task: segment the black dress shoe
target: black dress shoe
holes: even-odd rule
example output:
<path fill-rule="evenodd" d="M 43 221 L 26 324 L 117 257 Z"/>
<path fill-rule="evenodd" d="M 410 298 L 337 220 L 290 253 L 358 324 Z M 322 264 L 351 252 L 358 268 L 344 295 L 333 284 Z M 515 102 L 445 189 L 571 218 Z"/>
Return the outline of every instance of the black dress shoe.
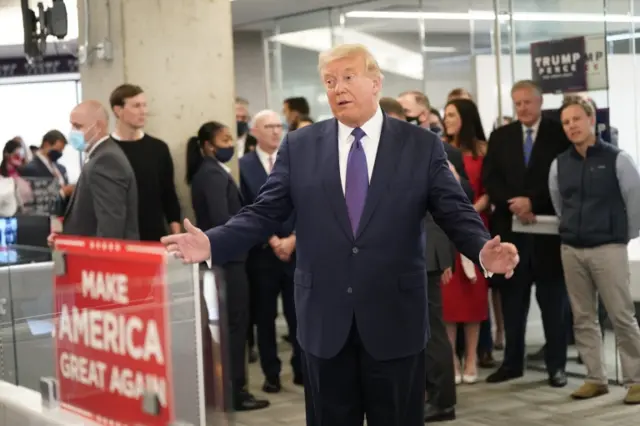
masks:
<path fill-rule="evenodd" d="M 266 379 L 263 385 L 262 390 L 266 393 L 278 393 L 282 390 L 281 382 L 279 377 L 272 377 L 274 378 L 270 378 Z"/>
<path fill-rule="evenodd" d="M 535 353 L 527 355 L 527 359 L 530 361 L 544 361 L 545 359 L 545 352 L 546 346 L 543 346 L 540 350 Z"/>
<path fill-rule="evenodd" d="M 261 400 L 257 399 L 251 394 L 247 392 L 244 392 L 236 396 L 234 403 L 234 409 L 237 411 L 250 411 L 263 409 L 268 407 L 271 403 L 267 400 Z"/>
<path fill-rule="evenodd" d="M 254 349 L 250 349 L 249 351 L 248 358 L 248 362 L 251 364 L 256 363 L 258 360 L 258 354 L 256 350 Z"/>
<path fill-rule="evenodd" d="M 299 374 L 294 374 L 293 379 L 293 383 L 298 386 L 304 386 L 304 383 L 302 374 L 298 373 Z"/>
<path fill-rule="evenodd" d="M 424 421 L 428 423 L 433 422 L 451 421 L 456 420 L 455 407 L 441 408 L 426 402 L 424 410 Z"/>
<path fill-rule="evenodd" d="M 501 367 L 493 373 L 487 377 L 486 382 L 489 383 L 500 383 L 519 378 L 523 376 L 523 372 L 512 371 Z"/>
<path fill-rule="evenodd" d="M 564 387 L 567 385 L 568 381 L 566 374 L 564 371 L 559 370 L 549 376 L 549 384 L 551 387 L 560 388 Z"/>
<path fill-rule="evenodd" d="M 496 363 L 491 352 L 485 352 L 479 356 L 478 363 L 479 368 L 488 369 L 494 368 L 496 367 Z"/>

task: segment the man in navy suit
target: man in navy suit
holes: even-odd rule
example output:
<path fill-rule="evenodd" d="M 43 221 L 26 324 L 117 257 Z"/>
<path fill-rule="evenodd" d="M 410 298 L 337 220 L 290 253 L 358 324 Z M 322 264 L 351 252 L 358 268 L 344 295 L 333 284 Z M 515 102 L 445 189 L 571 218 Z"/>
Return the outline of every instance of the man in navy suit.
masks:
<path fill-rule="evenodd" d="M 251 248 L 247 261 L 247 271 L 251 288 L 252 311 L 257 327 L 257 340 L 261 366 L 265 379 L 262 390 L 268 393 L 278 393 L 281 389 L 281 362 L 278 356 L 275 322 L 278 312 L 278 296 L 282 295 L 283 311 L 291 336 L 296 334 L 293 273 L 295 268 L 295 252 L 296 236 L 294 230 L 295 215 L 290 218 L 275 234 Z M 255 150 L 247 153 L 239 160 L 240 170 L 240 187 L 245 205 L 253 204 L 273 167 L 282 136 L 283 124 L 279 115 L 273 111 L 265 110 L 258 113 L 253 119 L 251 131 L 257 142 Z M 294 338 L 292 344 L 293 348 L 291 362 L 293 373 L 293 382 L 298 385 L 303 385 L 299 343 Z"/>
<path fill-rule="evenodd" d="M 279 150 L 276 163 L 255 203 L 245 208 L 225 225 L 204 233 L 185 220 L 186 233 L 163 237 L 167 250 L 189 263 L 205 261 L 221 263 L 273 235 L 295 210 L 296 216 L 296 240 L 295 301 L 298 324 L 297 336 L 304 353 L 307 424 L 317 426 L 362 426 L 365 415 L 369 426 L 417 426 L 423 424 L 425 362 L 424 351 L 428 336 L 426 277 L 423 218 L 428 210 L 461 253 L 483 266 L 488 273 L 503 273 L 510 277 L 519 259 L 514 245 L 490 238 L 482 222 L 450 170 L 442 143 L 433 133 L 411 124 L 386 117 L 377 104 L 383 78 L 376 60 L 363 45 L 342 45 L 320 55 L 319 68 L 334 117 L 288 134 Z"/>

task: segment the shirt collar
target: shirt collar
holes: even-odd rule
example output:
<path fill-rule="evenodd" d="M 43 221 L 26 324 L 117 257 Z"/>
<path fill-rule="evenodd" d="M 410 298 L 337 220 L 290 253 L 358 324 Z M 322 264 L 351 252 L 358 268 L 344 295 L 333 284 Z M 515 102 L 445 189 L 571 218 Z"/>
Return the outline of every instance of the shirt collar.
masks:
<path fill-rule="evenodd" d="M 365 133 L 369 137 L 373 139 L 379 139 L 382 129 L 384 118 L 382 111 L 379 106 L 374 115 L 366 122 L 360 127 Z M 338 120 L 338 136 L 340 141 L 347 141 L 354 129 L 344 124 Z"/>
<path fill-rule="evenodd" d="M 231 174 L 231 168 L 224 163 L 220 162 L 221 161 L 216 160 L 221 167 L 228 173 Z"/>
<path fill-rule="evenodd" d="M 110 135 L 107 135 L 105 136 L 94 143 L 86 152 L 87 158 L 91 158 L 90 157 L 93 152 L 95 152 L 96 148 L 106 140 L 110 138 Z"/>
<path fill-rule="evenodd" d="M 531 129 L 534 135 L 538 133 L 538 131 L 541 121 L 541 117 L 539 117 L 537 121 L 531 126 L 529 127 L 521 123 L 522 125 L 523 133 L 527 133 L 526 132 L 527 129 Z"/>
<path fill-rule="evenodd" d="M 266 162 L 268 162 L 270 157 L 274 160 L 277 153 L 277 150 L 275 151 L 271 154 L 269 154 L 258 146 L 256 146 L 256 153 L 261 161 Z"/>
<path fill-rule="evenodd" d="M 111 137 L 115 140 L 119 141 L 126 140 L 121 137 L 120 137 L 115 131 L 111 133 Z M 133 140 L 135 141 L 139 140 L 143 138 L 145 134 L 144 131 L 140 130 L 138 134 L 138 137 L 135 139 Z"/>

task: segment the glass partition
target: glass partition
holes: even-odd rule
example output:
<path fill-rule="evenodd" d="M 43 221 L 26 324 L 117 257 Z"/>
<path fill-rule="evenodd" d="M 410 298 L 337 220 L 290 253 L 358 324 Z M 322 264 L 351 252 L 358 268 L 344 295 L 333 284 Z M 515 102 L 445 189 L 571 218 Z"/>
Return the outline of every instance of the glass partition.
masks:
<path fill-rule="evenodd" d="M 201 277 L 197 267 L 167 256 L 162 245 L 63 236 L 56 239 L 56 249 L 9 245 L 2 246 L 2 253 L 12 253 L 0 266 L 0 380 L 40 393 L 44 405 L 54 414 L 60 410 L 100 421 L 165 425 L 174 421 L 192 425 L 231 424 L 226 416 L 229 406 L 226 347 L 226 328 L 224 280 L 218 270 Z M 110 407 L 118 405 L 117 415 Z"/>
<path fill-rule="evenodd" d="M 341 9 L 341 25 L 335 29 L 335 43 L 343 43 L 362 44 L 368 47 L 376 58 L 382 70 L 384 77 L 382 95 L 395 98 L 403 91 L 412 90 L 423 90 L 424 73 L 423 60 L 423 53 L 429 48 L 421 43 L 420 26 L 420 0 L 406 1 L 399 5 L 394 1 L 387 1 L 368 2 L 365 6 L 360 5 L 348 7 Z"/>
<path fill-rule="evenodd" d="M 332 47 L 334 26 L 332 25 L 330 9 L 317 12 L 279 19 L 274 22 L 272 30 L 266 41 L 269 51 L 269 57 L 277 66 L 269 66 L 272 92 L 278 96 L 270 96 L 270 107 L 277 111 L 282 110 L 282 101 L 289 97 L 305 97 L 309 103 L 312 117 L 317 120 L 325 118 L 331 114 L 324 93 L 324 88 L 317 72 L 318 53 Z"/>

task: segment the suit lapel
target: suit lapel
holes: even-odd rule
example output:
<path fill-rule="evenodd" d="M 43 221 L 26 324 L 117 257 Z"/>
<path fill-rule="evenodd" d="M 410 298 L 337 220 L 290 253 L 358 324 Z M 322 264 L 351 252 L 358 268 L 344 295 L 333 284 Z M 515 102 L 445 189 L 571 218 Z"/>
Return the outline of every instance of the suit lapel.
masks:
<path fill-rule="evenodd" d="M 544 119 L 541 119 L 536 136 L 533 147 L 528 167 L 529 169 L 535 166 L 536 161 L 540 155 L 544 150 L 545 132 L 547 128 L 546 124 Z"/>
<path fill-rule="evenodd" d="M 251 155 L 251 164 L 252 170 L 251 174 L 252 178 L 252 186 L 251 190 L 256 197 L 259 192 L 260 188 L 264 185 L 268 177 L 267 173 L 262 164 L 257 153 L 254 151 L 246 155 Z"/>
<path fill-rule="evenodd" d="M 340 226 L 349 240 L 353 240 L 353 234 L 350 223 L 340 175 L 338 147 L 338 133 L 337 120 L 334 119 L 327 122 L 322 133 L 319 138 L 318 143 L 318 147 L 321 170 L 324 170 L 323 183 L 329 202 Z"/>
<path fill-rule="evenodd" d="M 82 173 L 77 183 L 76 186 L 73 191 L 70 199 L 65 210 L 64 217 L 66 218 L 70 212 L 76 198 L 76 195 L 82 184 Z"/>
<path fill-rule="evenodd" d="M 71 198 L 67 204 L 67 207 L 65 211 L 65 218 L 69 214 L 74 203 L 76 198 L 76 194 L 78 193 L 83 181 L 84 170 L 89 164 L 92 158 L 96 156 L 100 150 L 106 148 L 112 142 L 111 138 L 108 138 L 97 145 L 88 157 L 86 162 L 82 167 L 80 176 L 73 192 Z"/>
<path fill-rule="evenodd" d="M 397 130 L 392 121 L 385 115 L 379 144 L 371 180 L 364 208 L 356 237 L 357 238 L 362 234 L 370 221 L 375 210 L 378 204 L 383 197 L 387 193 L 389 185 L 393 178 L 402 149 L 404 145 L 404 138 L 399 135 Z"/>

